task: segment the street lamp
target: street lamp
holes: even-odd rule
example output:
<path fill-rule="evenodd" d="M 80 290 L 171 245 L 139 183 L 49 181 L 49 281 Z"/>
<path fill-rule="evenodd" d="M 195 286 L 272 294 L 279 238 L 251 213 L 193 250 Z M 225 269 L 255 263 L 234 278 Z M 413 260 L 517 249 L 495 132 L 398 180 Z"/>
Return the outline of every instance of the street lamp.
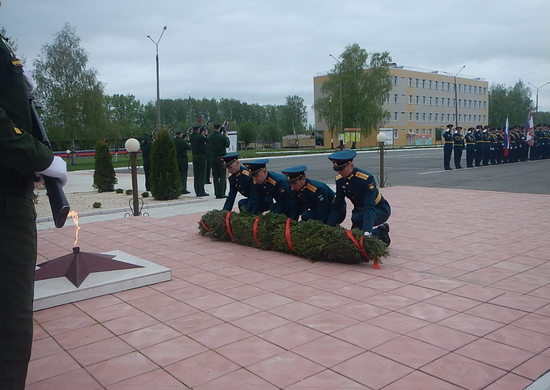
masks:
<path fill-rule="evenodd" d="M 190 127 L 192 124 L 192 115 L 191 100 L 191 96 L 189 91 L 187 91 L 188 95 L 189 111 L 189 121 Z"/>
<path fill-rule="evenodd" d="M 538 113 L 538 111 L 539 91 L 538 93 L 539 89 L 540 89 L 549 84 L 550 84 L 550 82 L 548 82 L 539 87 L 537 87 L 531 83 L 529 81 L 528 83 L 536 89 L 536 107 L 535 112 Z"/>
<path fill-rule="evenodd" d="M 134 138 L 129 138 L 125 143 L 125 148 L 130 154 L 131 171 L 132 179 L 133 211 L 133 216 L 139 216 L 140 214 L 138 194 L 137 173 L 137 162 L 136 164 L 137 157 L 137 153 L 140 149 L 140 145 L 139 141 Z"/>
<path fill-rule="evenodd" d="M 385 183 L 384 162 L 384 150 L 385 142 L 387 138 L 386 134 L 383 132 L 379 132 L 376 138 L 378 143 L 379 143 L 380 165 L 380 176 L 379 178 L 380 188 L 384 188 L 385 187 Z"/>
<path fill-rule="evenodd" d="M 157 98 L 156 105 L 157 111 L 157 129 L 161 129 L 160 103 L 160 97 L 159 74 L 159 61 L 158 46 L 162 37 L 164 33 L 168 26 L 164 26 L 161 34 L 159 38 L 156 42 L 148 35 L 147 37 L 155 44 L 156 50 L 156 76 Z"/>
<path fill-rule="evenodd" d="M 331 54 L 328 55 L 338 62 L 339 66 L 339 94 L 340 116 L 340 143 L 342 143 L 343 142 L 341 138 L 343 133 L 344 133 L 343 122 L 343 96 L 342 75 L 342 63 L 335 57 Z M 330 146 L 333 148 L 333 145 Z"/>
<path fill-rule="evenodd" d="M 455 100 L 455 130 L 458 126 L 458 106 L 457 87 L 457 81 L 456 79 L 458 75 L 465 67 L 465 64 L 454 76 L 454 80 Z"/>

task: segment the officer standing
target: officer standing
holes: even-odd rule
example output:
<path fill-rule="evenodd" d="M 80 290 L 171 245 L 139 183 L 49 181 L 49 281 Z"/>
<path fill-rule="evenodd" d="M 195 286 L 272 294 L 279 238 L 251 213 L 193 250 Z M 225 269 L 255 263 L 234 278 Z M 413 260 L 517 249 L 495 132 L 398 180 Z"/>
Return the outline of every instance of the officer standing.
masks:
<path fill-rule="evenodd" d="M 259 159 L 255 161 L 244 163 L 245 167 L 249 169 L 254 181 L 254 188 L 257 193 L 257 199 L 271 198 L 274 202 L 271 206 L 269 211 L 282 214 L 290 217 L 290 200 L 291 190 L 289 185 L 285 176 L 281 174 L 267 170 L 266 165 L 269 161 L 268 159 Z M 260 205 L 257 201 L 253 213 L 256 214 L 261 213 Z"/>
<path fill-rule="evenodd" d="M 291 218 L 298 221 L 301 217 L 301 221 L 313 220 L 317 220 L 327 225 L 329 214 L 332 212 L 336 219 L 338 224 L 344 220 L 346 213 L 346 207 L 345 202 L 340 210 L 335 210 L 333 202 L 335 195 L 334 191 L 325 183 L 307 178 L 305 174 L 307 166 L 295 166 L 281 171 L 286 176 L 292 190 L 291 203 Z"/>
<path fill-rule="evenodd" d="M 229 193 L 223 207 L 224 210 L 231 211 L 233 207 L 238 192 L 245 198 L 239 200 L 238 205 L 239 210 L 254 214 L 258 204 L 257 192 L 254 186 L 253 179 L 250 173 L 249 169 L 240 164 L 238 153 L 230 153 L 220 158 L 229 175 Z M 272 203 L 271 198 L 264 198 L 260 203 L 258 208 L 260 213 L 269 210 Z"/>
<path fill-rule="evenodd" d="M 200 128 L 200 124 L 196 121 L 192 126 L 193 133 L 188 137 L 191 145 L 193 160 L 194 189 L 197 197 L 210 196 L 205 190 L 206 174 L 207 148 L 208 138 L 199 132 Z"/>
<path fill-rule="evenodd" d="M 470 126 L 467 133 L 464 138 L 465 138 L 466 148 L 466 158 L 467 168 L 470 168 L 474 166 L 475 148 L 475 138 L 473 134 L 474 128 Z"/>
<path fill-rule="evenodd" d="M 475 166 L 477 167 L 482 166 L 483 152 L 483 140 L 482 127 L 481 125 L 477 125 L 475 131 L 474 130 L 475 146 Z"/>
<path fill-rule="evenodd" d="M 391 207 L 385 198 L 381 195 L 374 178 L 369 172 L 359 169 L 354 166 L 353 160 L 356 156 L 355 150 L 344 150 L 327 156 L 333 163 L 333 169 L 339 173 L 336 177 L 336 196 L 334 202 L 334 211 L 329 215 L 328 226 L 336 226 L 338 222 L 339 213 L 343 206 L 346 196 L 354 205 L 351 218 L 352 224 L 352 229 L 362 229 L 365 236 L 374 235 L 389 246 L 391 242 L 389 235 L 390 228 L 388 223 L 386 223 L 391 214 Z"/>
<path fill-rule="evenodd" d="M 458 126 L 453 136 L 454 158 L 455 169 L 462 169 L 461 162 L 461 158 L 464 147 L 464 138 L 462 134 L 461 133 L 462 127 Z"/>
<path fill-rule="evenodd" d="M 150 158 L 152 146 L 152 136 L 149 134 L 144 134 L 142 138 L 141 147 L 142 154 L 143 160 L 143 166 L 144 170 L 145 182 L 146 191 L 150 191 L 150 178 L 151 162 Z"/>
<path fill-rule="evenodd" d="M 213 181 L 214 191 L 216 199 L 221 199 L 227 197 L 225 196 L 227 181 L 226 170 L 220 158 L 226 154 L 226 148 L 230 146 L 230 142 L 229 138 L 220 132 L 221 128 L 221 121 L 217 120 L 213 120 L 214 132 L 208 137 L 209 147 L 209 155 Z"/>
<path fill-rule="evenodd" d="M 444 169 L 447 170 L 453 170 L 450 166 L 451 155 L 452 155 L 454 141 L 453 140 L 453 136 L 451 133 L 453 126 L 452 124 L 448 124 L 445 131 L 444 131 L 442 135 L 444 142 L 444 147 L 443 145 L 444 153 Z"/>
<path fill-rule="evenodd" d="M 191 192 L 187 190 L 188 166 L 188 150 L 191 150 L 191 147 L 183 135 L 183 130 L 178 128 L 175 132 L 175 136 L 174 140 L 176 151 L 176 156 L 178 165 L 178 169 L 180 174 L 182 185 L 183 185 L 182 194 L 188 194 Z"/>
<path fill-rule="evenodd" d="M 56 156 L 32 135 L 32 121 L 29 100 L 34 84 L 4 37 L 0 36 L 0 243 L 0 388 L 10 390 L 24 390 L 28 364 L 30 359 L 33 334 L 33 288 L 37 249 L 36 212 L 33 205 L 35 173 L 60 179 L 62 185 L 67 182 L 66 164 L 61 158 Z"/>
<path fill-rule="evenodd" d="M 487 126 L 486 125 L 483 129 L 482 133 L 483 137 L 483 163 L 482 161 L 483 166 L 487 166 L 489 165 L 490 157 L 490 135 L 488 132 Z"/>
<path fill-rule="evenodd" d="M 490 132 L 489 138 L 490 150 L 490 164 L 492 165 L 496 165 L 497 163 L 498 151 L 498 137 L 496 133 L 496 129 L 491 127 Z"/>

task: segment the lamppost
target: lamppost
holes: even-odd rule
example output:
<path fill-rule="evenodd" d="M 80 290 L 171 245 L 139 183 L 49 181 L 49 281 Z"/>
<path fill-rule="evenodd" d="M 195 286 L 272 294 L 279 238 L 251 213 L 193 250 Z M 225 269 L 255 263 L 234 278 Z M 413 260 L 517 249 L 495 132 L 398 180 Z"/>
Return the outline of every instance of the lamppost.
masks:
<path fill-rule="evenodd" d="M 538 111 L 539 91 L 538 93 L 539 89 L 540 89 L 549 84 L 550 84 L 550 82 L 548 82 L 539 87 L 537 87 L 531 83 L 529 81 L 528 83 L 536 89 L 536 107 L 535 112 L 538 113 Z"/>
<path fill-rule="evenodd" d="M 454 80 L 455 100 L 455 130 L 458 126 L 458 106 L 457 85 L 457 81 L 456 79 L 458 75 L 465 67 L 465 64 L 454 76 Z"/>
<path fill-rule="evenodd" d="M 338 62 L 339 66 L 339 91 L 340 121 L 340 144 L 343 142 L 341 138 L 342 137 L 344 132 L 343 123 L 343 96 L 342 75 L 342 63 L 335 57 L 331 54 L 328 55 Z M 330 146 L 333 148 L 333 145 Z"/>
<path fill-rule="evenodd" d="M 130 154 L 131 171 L 132 179 L 133 211 L 133 216 L 139 216 L 140 214 L 138 194 L 137 173 L 137 162 L 136 164 L 137 157 L 137 153 L 140 149 L 140 145 L 139 141 L 134 138 L 129 138 L 125 143 L 125 148 Z"/>
<path fill-rule="evenodd" d="M 187 91 L 188 95 L 189 111 L 189 121 L 190 127 L 192 124 L 192 115 L 191 100 L 191 96 L 189 91 Z"/>
<path fill-rule="evenodd" d="M 160 103 L 160 97 L 159 74 L 159 60 L 158 47 L 161 39 L 164 33 L 168 26 L 164 26 L 160 36 L 158 40 L 156 42 L 148 35 L 147 37 L 155 44 L 156 50 L 156 76 L 157 98 L 156 104 L 157 112 L 157 129 L 160 130 L 161 126 Z"/>
<path fill-rule="evenodd" d="M 379 143 L 380 165 L 380 172 L 379 183 L 380 188 L 384 188 L 386 180 L 385 181 L 384 164 L 384 150 L 385 142 L 387 138 L 386 134 L 383 132 L 379 132 L 376 138 L 377 138 L 377 142 Z"/>

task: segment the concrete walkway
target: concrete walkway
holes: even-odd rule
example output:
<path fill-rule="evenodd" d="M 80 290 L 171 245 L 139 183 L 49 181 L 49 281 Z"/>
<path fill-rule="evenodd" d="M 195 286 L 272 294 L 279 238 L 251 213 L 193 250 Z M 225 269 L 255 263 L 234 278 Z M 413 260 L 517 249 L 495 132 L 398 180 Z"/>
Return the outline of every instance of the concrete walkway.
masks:
<path fill-rule="evenodd" d="M 172 269 L 172 281 L 35 312 L 35 336 L 27 390 L 66 389 L 128 389 L 267 390 L 274 389 L 495 390 L 548 389 L 548 381 L 532 383 L 550 369 L 550 222 L 547 206 L 550 196 L 414 187 L 390 187 L 382 191 L 392 206 L 390 256 L 378 271 L 371 264 L 351 265 L 311 262 L 291 255 L 219 242 L 198 235 L 198 221 L 204 212 L 222 206 L 223 201 L 210 198 L 179 205 L 149 209 L 150 217 L 123 218 L 123 213 L 101 214 L 81 218 L 79 247 L 88 252 L 120 250 Z M 60 230 L 41 222 L 39 234 L 39 263 L 69 253 L 73 244 L 75 228 L 70 221 Z M 87 190 L 86 173 L 72 173 L 66 191 Z"/>

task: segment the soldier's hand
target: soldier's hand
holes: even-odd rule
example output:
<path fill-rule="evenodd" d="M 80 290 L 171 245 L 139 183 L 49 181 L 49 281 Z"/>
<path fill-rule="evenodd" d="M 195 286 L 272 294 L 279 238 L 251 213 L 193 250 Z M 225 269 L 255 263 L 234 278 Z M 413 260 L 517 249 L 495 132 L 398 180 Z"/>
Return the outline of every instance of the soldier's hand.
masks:
<path fill-rule="evenodd" d="M 37 174 L 59 179 L 63 187 L 67 182 L 67 169 L 66 162 L 62 158 L 58 156 L 54 156 L 52 162 L 49 167 L 42 171 L 35 173 Z"/>

